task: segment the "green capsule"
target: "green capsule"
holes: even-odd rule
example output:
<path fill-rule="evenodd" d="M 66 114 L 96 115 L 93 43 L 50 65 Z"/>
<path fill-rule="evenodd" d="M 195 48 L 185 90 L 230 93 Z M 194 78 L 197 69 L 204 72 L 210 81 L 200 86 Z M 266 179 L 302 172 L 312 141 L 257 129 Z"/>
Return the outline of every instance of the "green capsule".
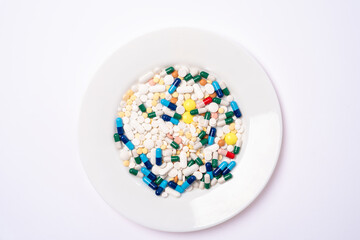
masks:
<path fill-rule="evenodd" d="M 117 133 L 115 133 L 114 136 L 114 140 L 115 142 L 119 142 L 120 140 L 119 134 Z"/>
<path fill-rule="evenodd" d="M 193 78 L 195 83 L 199 82 L 202 78 L 200 75 L 198 75 Z"/>
<path fill-rule="evenodd" d="M 129 173 L 136 176 L 138 174 L 138 170 L 134 169 L 135 168 L 130 168 L 129 171 Z"/>
<path fill-rule="evenodd" d="M 159 175 L 156 180 L 154 182 L 155 184 L 160 185 L 163 180 Z"/>
<path fill-rule="evenodd" d="M 189 72 L 184 78 L 185 81 L 188 81 L 192 79 L 193 77 Z"/>
<path fill-rule="evenodd" d="M 171 144 L 170 144 L 173 148 L 178 149 L 179 147 L 179 145 L 175 142 L 173 140 Z"/>
<path fill-rule="evenodd" d="M 173 118 L 180 120 L 182 117 L 183 116 L 175 112 L 173 116 Z"/>
<path fill-rule="evenodd" d="M 230 173 L 229 173 L 225 175 L 224 176 L 225 181 L 227 181 L 232 178 L 232 174 Z"/>
<path fill-rule="evenodd" d="M 216 159 L 212 159 L 212 168 L 214 169 L 218 167 L 218 160 Z"/>
<path fill-rule="evenodd" d="M 226 118 L 229 118 L 234 116 L 234 112 L 232 111 L 228 111 L 230 112 L 225 113 Z"/>
<path fill-rule="evenodd" d="M 204 185 L 205 189 L 210 189 L 210 185 L 211 187 L 210 183 L 205 183 Z"/>
<path fill-rule="evenodd" d="M 225 121 L 226 124 L 229 124 L 233 122 L 234 121 L 232 117 L 228 118 L 226 118 Z"/>
<path fill-rule="evenodd" d="M 223 89 L 222 90 L 225 96 L 226 94 L 226 96 L 230 95 L 230 93 L 227 87 Z"/>
<path fill-rule="evenodd" d="M 236 146 L 235 145 L 233 152 L 234 154 L 238 154 L 240 150 L 240 147 Z"/>
<path fill-rule="evenodd" d="M 221 178 L 222 174 L 220 174 L 214 177 L 217 179 Z"/>
<path fill-rule="evenodd" d="M 206 133 L 205 131 L 201 131 L 198 135 L 199 138 L 202 139 L 205 137 Z"/>
<path fill-rule="evenodd" d="M 206 112 L 204 118 L 206 120 L 210 120 L 211 114 L 210 112 Z"/>
<path fill-rule="evenodd" d="M 146 106 L 145 108 L 144 104 L 142 104 L 138 106 L 139 108 L 142 112 L 146 112 Z"/>
<path fill-rule="evenodd" d="M 187 165 L 189 167 L 195 164 L 195 161 L 194 160 L 190 160 Z"/>
<path fill-rule="evenodd" d="M 209 74 L 207 72 L 203 71 L 201 73 L 200 71 L 200 76 L 206 79 L 208 78 Z"/>
<path fill-rule="evenodd" d="M 191 116 L 192 115 L 196 115 L 199 114 L 198 109 L 194 109 L 190 111 Z"/>
<path fill-rule="evenodd" d="M 203 139 L 199 142 L 203 145 L 207 144 L 208 143 L 208 139 L 204 139 L 206 138 Z"/>
<path fill-rule="evenodd" d="M 214 102 L 218 104 L 222 103 L 221 102 L 221 99 L 219 98 L 214 97 L 212 100 Z"/>
<path fill-rule="evenodd" d="M 152 118 L 156 117 L 156 113 L 154 112 L 150 112 L 152 113 L 148 113 L 148 117 L 151 118 Z"/>
<path fill-rule="evenodd" d="M 167 67 L 169 68 L 165 69 L 165 72 L 168 74 L 172 74 L 170 73 L 174 72 L 175 69 L 172 67 Z"/>
<path fill-rule="evenodd" d="M 203 164 L 203 162 L 198 156 L 195 160 L 196 164 L 198 164 L 200 166 L 204 165 Z"/>
<path fill-rule="evenodd" d="M 171 156 L 171 162 L 179 162 L 180 160 L 179 156 Z"/>
<path fill-rule="evenodd" d="M 138 156 L 134 158 L 136 163 L 137 164 L 141 164 L 142 161 L 141 160 L 140 156 Z"/>

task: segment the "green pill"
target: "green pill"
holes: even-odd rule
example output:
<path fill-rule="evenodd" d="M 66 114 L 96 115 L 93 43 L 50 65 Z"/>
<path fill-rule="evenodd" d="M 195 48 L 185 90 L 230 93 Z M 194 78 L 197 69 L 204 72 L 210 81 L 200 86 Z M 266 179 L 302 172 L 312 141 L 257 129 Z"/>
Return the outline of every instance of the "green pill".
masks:
<path fill-rule="evenodd" d="M 207 144 L 208 143 L 208 139 L 204 139 L 206 138 L 203 139 L 199 142 L 203 145 Z"/>
<path fill-rule="evenodd" d="M 179 162 L 180 160 L 179 156 L 171 156 L 171 162 Z"/>
<path fill-rule="evenodd" d="M 232 174 L 230 173 L 229 173 L 225 175 L 224 176 L 225 181 L 227 181 L 232 178 Z"/>
<path fill-rule="evenodd" d="M 198 109 L 194 109 L 190 111 L 191 116 L 192 115 L 196 115 L 200 113 L 199 112 Z"/>
<path fill-rule="evenodd" d="M 193 78 L 195 83 L 199 82 L 202 78 L 200 75 L 198 75 Z"/>
<path fill-rule="evenodd" d="M 212 159 L 212 168 L 214 168 L 214 169 L 218 167 L 218 160 L 216 159 Z"/>
<path fill-rule="evenodd" d="M 160 185 L 163 180 L 159 175 L 155 181 L 154 180 L 155 184 Z"/>
<path fill-rule="evenodd" d="M 138 106 L 139 108 L 142 112 L 146 112 L 146 106 L 145 108 L 144 104 L 142 104 Z"/>
<path fill-rule="evenodd" d="M 211 114 L 210 112 L 206 112 L 204 118 L 206 120 L 210 120 Z"/>
<path fill-rule="evenodd" d="M 230 112 L 225 113 L 226 118 L 229 118 L 234 116 L 234 112 L 232 111 L 228 111 Z"/>
<path fill-rule="evenodd" d="M 192 79 L 193 77 L 189 72 L 184 78 L 185 81 L 188 81 Z"/>
<path fill-rule="evenodd" d="M 133 168 L 130 168 L 129 171 L 129 173 L 135 176 L 137 176 L 138 172 L 139 171 Z"/>
<path fill-rule="evenodd" d="M 175 69 L 173 67 L 169 67 L 165 69 L 165 72 L 168 74 L 172 74 L 170 73 L 174 72 Z"/>
<path fill-rule="evenodd" d="M 152 113 L 148 113 L 148 117 L 151 118 L 152 118 L 156 117 L 156 113 L 154 112 L 150 112 Z"/>
<path fill-rule="evenodd" d="M 226 124 L 230 124 L 234 121 L 232 117 L 228 118 L 226 118 L 225 121 Z"/>
<path fill-rule="evenodd" d="M 181 115 L 175 112 L 173 116 L 173 118 L 180 120 L 182 117 Z"/>
<path fill-rule="evenodd" d="M 137 164 L 141 164 L 142 161 L 141 160 L 140 156 L 135 157 L 134 159 L 136 163 Z"/>
<path fill-rule="evenodd" d="M 234 154 L 238 154 L 240 151 L 240 147 L 236 146 L 235 145 L 233 152 Z"/>
<path fill-rule="evenodd" d="M 179 145 L 175 142 L 173 140 L 171 144 L 170 144 L 173 148 L 178 149 L 179 147 Z"/>
<path fill-rule="evenodd" d="M 205 137 L 206 133 L 206 132 L 202 130 L 199 134 L 198 136 L 201 140 L 202 139 Z"/>
<path fill-rule="evenodd" d="M 209 74 L 207 72 L 203 71 L 201 73 L 200 71 L 200 76 L 206 79 L 208 78 Z"/>
<path fill-rule="evenodd" d="M 194 160 L 190 160 L 187 165 L 189 167 L 195 164 L 195 161 Z"/>
<path fill-rule="evenodd" d="M 198 156 L 195 160 L 196 164 L 198 164 L 200 166 L 204 165 L 203 164 L 203 162 Z"/>
<path fill-rule="evenodd" d="M 115 142 L 119 142 L 120 140 L 120 138 L 117 132 L 116 134 L 115 132 L 114 136 L 114 140 Z"/>

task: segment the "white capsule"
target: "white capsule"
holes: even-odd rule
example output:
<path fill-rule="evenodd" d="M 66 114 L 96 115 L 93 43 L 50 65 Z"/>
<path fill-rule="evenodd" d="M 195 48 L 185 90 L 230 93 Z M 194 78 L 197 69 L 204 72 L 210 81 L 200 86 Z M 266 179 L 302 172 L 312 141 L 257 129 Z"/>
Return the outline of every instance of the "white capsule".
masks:
<path fill-rule="evenodd" d="M 164 175 L 168 173 L 174 166 L 172 162 L 170 162 L 166 164 L 166 167 L 165 167 L 161 169 L 160 169 L 159 173 L 160 175 Z"/>
<path fill-rule="evenodd" d="M 159 175 L 159 172 L 161 168 L 159 167 L 161 166 L 153 165 L 152 169 L 151 170 L 155 175 Z"/>
<path fill-rule="evenodd" d="M 172 149 L 166 149 L 162 151 L 162 155 L 167 157 L 171 157 L 172 153 Z"/>
<path fill-rule="evenodd" d="M 226 181 L 225 180 L 223 176 L 218 179 L 218 183 L 222 184 Z"/>
<path fill-rule="evenodd" d="M 184 86 L 182 87 L 178 87 L 176 90 L 177 92 L 181 94 L 188 93 L 192 93 L 194 90 L 193 86 Z"/>
<path fill-rule="evenodd" d="M 149 91 L 153 93 L 156 92 L 162 92 L 166 91 L 166 89 L 165 85 L 155 85 L 150 87 L 149 86 Z"/>
<path fill-rule="evenodd" d="M 183 174 L 184 176 L 188 176 L 192 174 L 199 169 L 199 166 L 196 164 L 191 165 L 193 166 L 188 167 L 183 170 Z"/>
<path fill-rule="evenodd" d="M 178 198 L 179 197 L 182 195 L 177 191 L 173 189 L 169 188 L 171 187 L 166 187 L 165 190 L 165 192 L 173 196 Z"/>
<path fill-rule="evenodd" d="M 212 186 L 216 185 L 218 180 L 214 177 L 211 181 L 211 186 Z"/>
<path fill-rule="evenodd" d="M 121 143 L 121 141 L 119 141 L 115 142 L 115 144 L 116 148 L 121 149 L 122 148 Z"/>
<path fill-rule="evenodd" d="M 209 174 L 205 174 L 204 177 L 204 183 L 206 184 L 210 183 L 210 175 Z"/>
<path fill-rule="evenodd" d="M 195 83 L 193 79 L 191 79 L 185 83 L 189 86 L 193 86 Z"/>
<path fill-rule="evenodd" d="M 218 159 L 218 152 L 216 151 L 214 152 L 213 153 L 213 159 Z"/>
<path fill-rule="evenodd" d="M 201 142 L 197 142 L 194 146 L 195 151 L 196 150 L 202 147 L 203 145 L 202 146 Z"/>
<path fill-rule="evenodd" d="M 204 94 L 201 89 L 199 85 L 198 84 L 194 84 L 196 85 L 193 85 L 193 87 L 195 94 L 198 99 L 202 99 L 204 96 Z"/>
<path fill-rule="evenodd" d="M 217 126 L 220 127 L 224 126 L 226 124 L 225 120 L 221 120 L 217 122 Z"/>
<path fill-rule="evenodd" d="M 204 182 L 202 181 L 200 181 L 199 185 L 199 189 L 204 189 Z"/>
<path fill-rule="evenodd" d="M 139 82 L 142 83 L 144 83 L 148 81 L 152 78 L 154 77 L 154 73 L 153 72 L 149 72 L 147 73 L 141 77 L 139 78 Z"/>

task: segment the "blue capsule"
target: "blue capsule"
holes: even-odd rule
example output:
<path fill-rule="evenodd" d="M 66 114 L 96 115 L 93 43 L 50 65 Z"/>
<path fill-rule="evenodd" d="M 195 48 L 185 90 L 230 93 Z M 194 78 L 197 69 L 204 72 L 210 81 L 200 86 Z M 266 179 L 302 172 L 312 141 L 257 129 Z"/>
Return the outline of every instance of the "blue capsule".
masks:
<path fill-rule="evenodd" d="M 174 111 L 176 110 L 177 106 L 169 101 L 165 99 L 161 99 L 160 103 L 165 106 Z"/>
<path fill-rule="evenodd" d="M 236 165 L 236 162 L 235 161 L 231 161 L 225 169 L 224 169 L 222 174 L 225 175 L 229 173 Z"/>
<path fill-rule="evenodd" d="M 164 180 L 163 180 L 155 192 L 155 194 L 159 196 L 160 194 L 161 196 L 161 194 L 168 184 L 168 181 Z"/>
<path fill-rule="evenodd" d="M 227 167 L 228 163 L 225 161 L 224 161 L 213 171 L 213 175 L 216 176 L 222 173 L 225 168 Z"/>
<path fill-rule="evenodd" d="M 164 121 L 169 121 L 175 125 L 178 125 L 179 121 L 179 120 L 169 116 L 169 115 L 164 114 L 161 116 Z"/>
<path fill-rule="evenodd" d="M 214 175 L 213 177 L 213 170 L 211 162 L 207 162 L 205 165 L 206 169 L 206 173 L 210 175 L 210 179 L 213 179 Z"/>
<path fill-rule="evenodd" d="M 180 84 L 181 83 L 181 79 L 179 78 L 175 78 L 175 79 L 170 87 L 168 91 L 171 95 L 172 94 Z"/>
<path fill-rule="evenodd" d="M 216 128 L 212 127 L 210 130 L 208 138 L 208 144 L 210 145 L 214 144 L 214 141 L 216 132 Z"/>
<path fill-rule="evenodd" d="M 153 165 L 151 163 L 145 154 L 141 154 L 140 157 L 140 158 L 144 164 L 147 169 L 151 170 Z"/>
<path fill-rule="evenodd" d="M 156 190 L 158 187 L 155 183 L 151 181 L 148 177 L 144 176 L 143 178 L 143 182 L 147 184 L 148 186 L 154 190 Z"/>
<path fill-rule="evenodd" d="M 181 186 L 182 189 L 185 190 L 196 180 L 196 177 L 192 175 L 192 176 L 189 177 Z"/>
<path fill-rule="evenodd" d="M 230 104 L 232 109 L 233 109 L 234 115 L 238 118 L 240 118 L 242 115 L 238 106 L 236 102 L 234 101 L 233 100 Z"/>
<path fill-rule="evenodd" d="M 123 135 L 124 133 L 123 122 L 121 118 L 117 118 L 116 121 L 117 131 L 119 135 Z"/>
<path fill-rule="evenodd" d="M 161 164 L 162 166 L 162 150 L 161 148 L 157 148 L 156 151 L 156 165 L 160 166 Z"/>
<path fill-rule="evenodd" d="M 133 150 L 134 149 L 134 145 L 133 144 L 125 135 L 121 135 L 120 138 L 121 141 L 127 146 L 129 150 Z"/>
<path fill-rule="evenodd" d="M 224 96 L 224 95 L 220 87 L 218 82 L 217 81 L 213 81 L 212 84 L 218 97 L 221 98 Z"/>
<path fill-rule="evenodd" d="M 168 182 L 168 186 L 177 191 L 180 193 L 183 193 L 184 191 L 184 189 L 180 186 L 175 183 L 176 182 L 170 181 Z"/>
<path fill-rule="evenodd" d="M 157 177 L 156 176 L 156 175 L 146 168 L 144 167 L 142 167 L 141 170 L 142 173 L 152 181 L 155 181 Z"/>

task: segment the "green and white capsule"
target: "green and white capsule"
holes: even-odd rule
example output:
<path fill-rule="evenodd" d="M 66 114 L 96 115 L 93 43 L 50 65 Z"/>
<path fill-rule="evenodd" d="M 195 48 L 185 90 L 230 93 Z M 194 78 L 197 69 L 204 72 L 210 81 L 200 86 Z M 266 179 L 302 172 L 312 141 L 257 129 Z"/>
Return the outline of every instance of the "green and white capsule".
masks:
<path fill-rule="evenodd" d="M 200 108 L 198 109 L 194 109 L 190 111 L 191 116 L 192 115 L 195 115 L 205 113 L 207 112 L 207 108 Z"/>
<path fill-rule="evenodd" d="M 223 94 L 227 96 L 231 94 L 230 93 L 225 83 L 224 82 L 220 82 L 220 85 L 219 83 L 221 90 L 222 88 L 222 92 L 225 93 Z"/>
<path fill-rule="evenodd" d="M 139 154 L 138 155 L 135 148 L 133 151 L 132 149 L 132 154 L 134 158 L 136 164 L 138 164 L 138 165 L 142 163 L 140 162 L 142 162 L 140 157 Z"/>
<path fill-rule="evenodd" d="M 144 176 L 143 173 L 142 173 L 139 171 L 133 168 L 130 168 L 129 171 L 129 173 L 135 176 L 142 178 Z"/>
<path fill-rule="evenodd" d="M 205 186 L 204 181 L 204 176 L 200 181 L 199 185 L 199 189 L 204 189 L 204 184 Z"/>
<path fill-rule="evenodd" d="M 114 135 L 114 139 L 116 148 L 121 149 L 121 144 L 120 137 L 118 133 L 115 133 Z"/>
<path fill-rule="evenodd" d="M 238 154 L 240 152 L 241 144 L 242 146 L 242 141 L 239 137 L 234 147 L 233 153 L 236 154 Z"/>
<path fill-rule="evenodd" d="M 218 180 L 219 183 L 221 184 L 225 182 L 226 181 L 230 180 L 232 178 L 232 174 L 230 173 L 229 173 L 225 175 L 220 177 Z"/>
<path fill-rule="evenodd" d="M 192 160 L 193 159 L 196 163 L 197 165 L 202 166 L 203 165 L 203 161 L 194 153 L 191 153 L 190 155 Z"/>
<path fill-rule="evenodd" d="M 194 146 L 195 151 L 196 150 L 207 144 L 208 140 L 209 139 L 204 139 L 206 138 L 202 139 L 199 143 L 198 141 Z"/>
<path fill-rule="evenodd" d="M 201 71 L 200 74 L 200 76 L 204 78 L 212 81 L 216 80 L 215 76 L 212 75 L 204 71 Z"/>
<path fill-rule="evenodd" d="M 179 149 L 180 146 L 174 141 L 169 138 L 165 138 L 165 141 L 169 144 L 171 144 L 169 145 L 175 149 Z"/>
<path fill-rule="evenodd" d="M 234 112 L 233 111 L 229 111 L 229 112 L 224 113 L 226 114 L 222 114 L 219 116 L 219 120 L 225 120 L 227 118 L 232 118 L 234 116 Z"/>
<path fill-rule="evenodd" d="M 230 118 L 226 118 L 225 120 L 221 120 L 217 122 L 217 126 L 219 127 L 223 127 L 222 126 L 231 124 L 234 120 L 231 116 Z"/>
<path fill-rule="evenodd" d="M 212 99 L 213 101 L 214 102 L 220 105 L 225 106 L 229 106 L 230 104 L 231 103 L 223 99 L 217 98 L 216 97 Z"/>
<path fill-rule="evenodd" d="M 211 184 L 210 183 L 210 175 L 209 174 L 205 174 L 203 178 L 204 178 L 204 185 L 205 189 L 210 189 Z"/>
<path fill-rule="evenodd" d="M 175 71 L 174 67 L 170 66 L 172 67 L 169 67 L 163 70 L 160 74 L 161 77 L 163 77 L 168 74 L 170 74 Z"/>

